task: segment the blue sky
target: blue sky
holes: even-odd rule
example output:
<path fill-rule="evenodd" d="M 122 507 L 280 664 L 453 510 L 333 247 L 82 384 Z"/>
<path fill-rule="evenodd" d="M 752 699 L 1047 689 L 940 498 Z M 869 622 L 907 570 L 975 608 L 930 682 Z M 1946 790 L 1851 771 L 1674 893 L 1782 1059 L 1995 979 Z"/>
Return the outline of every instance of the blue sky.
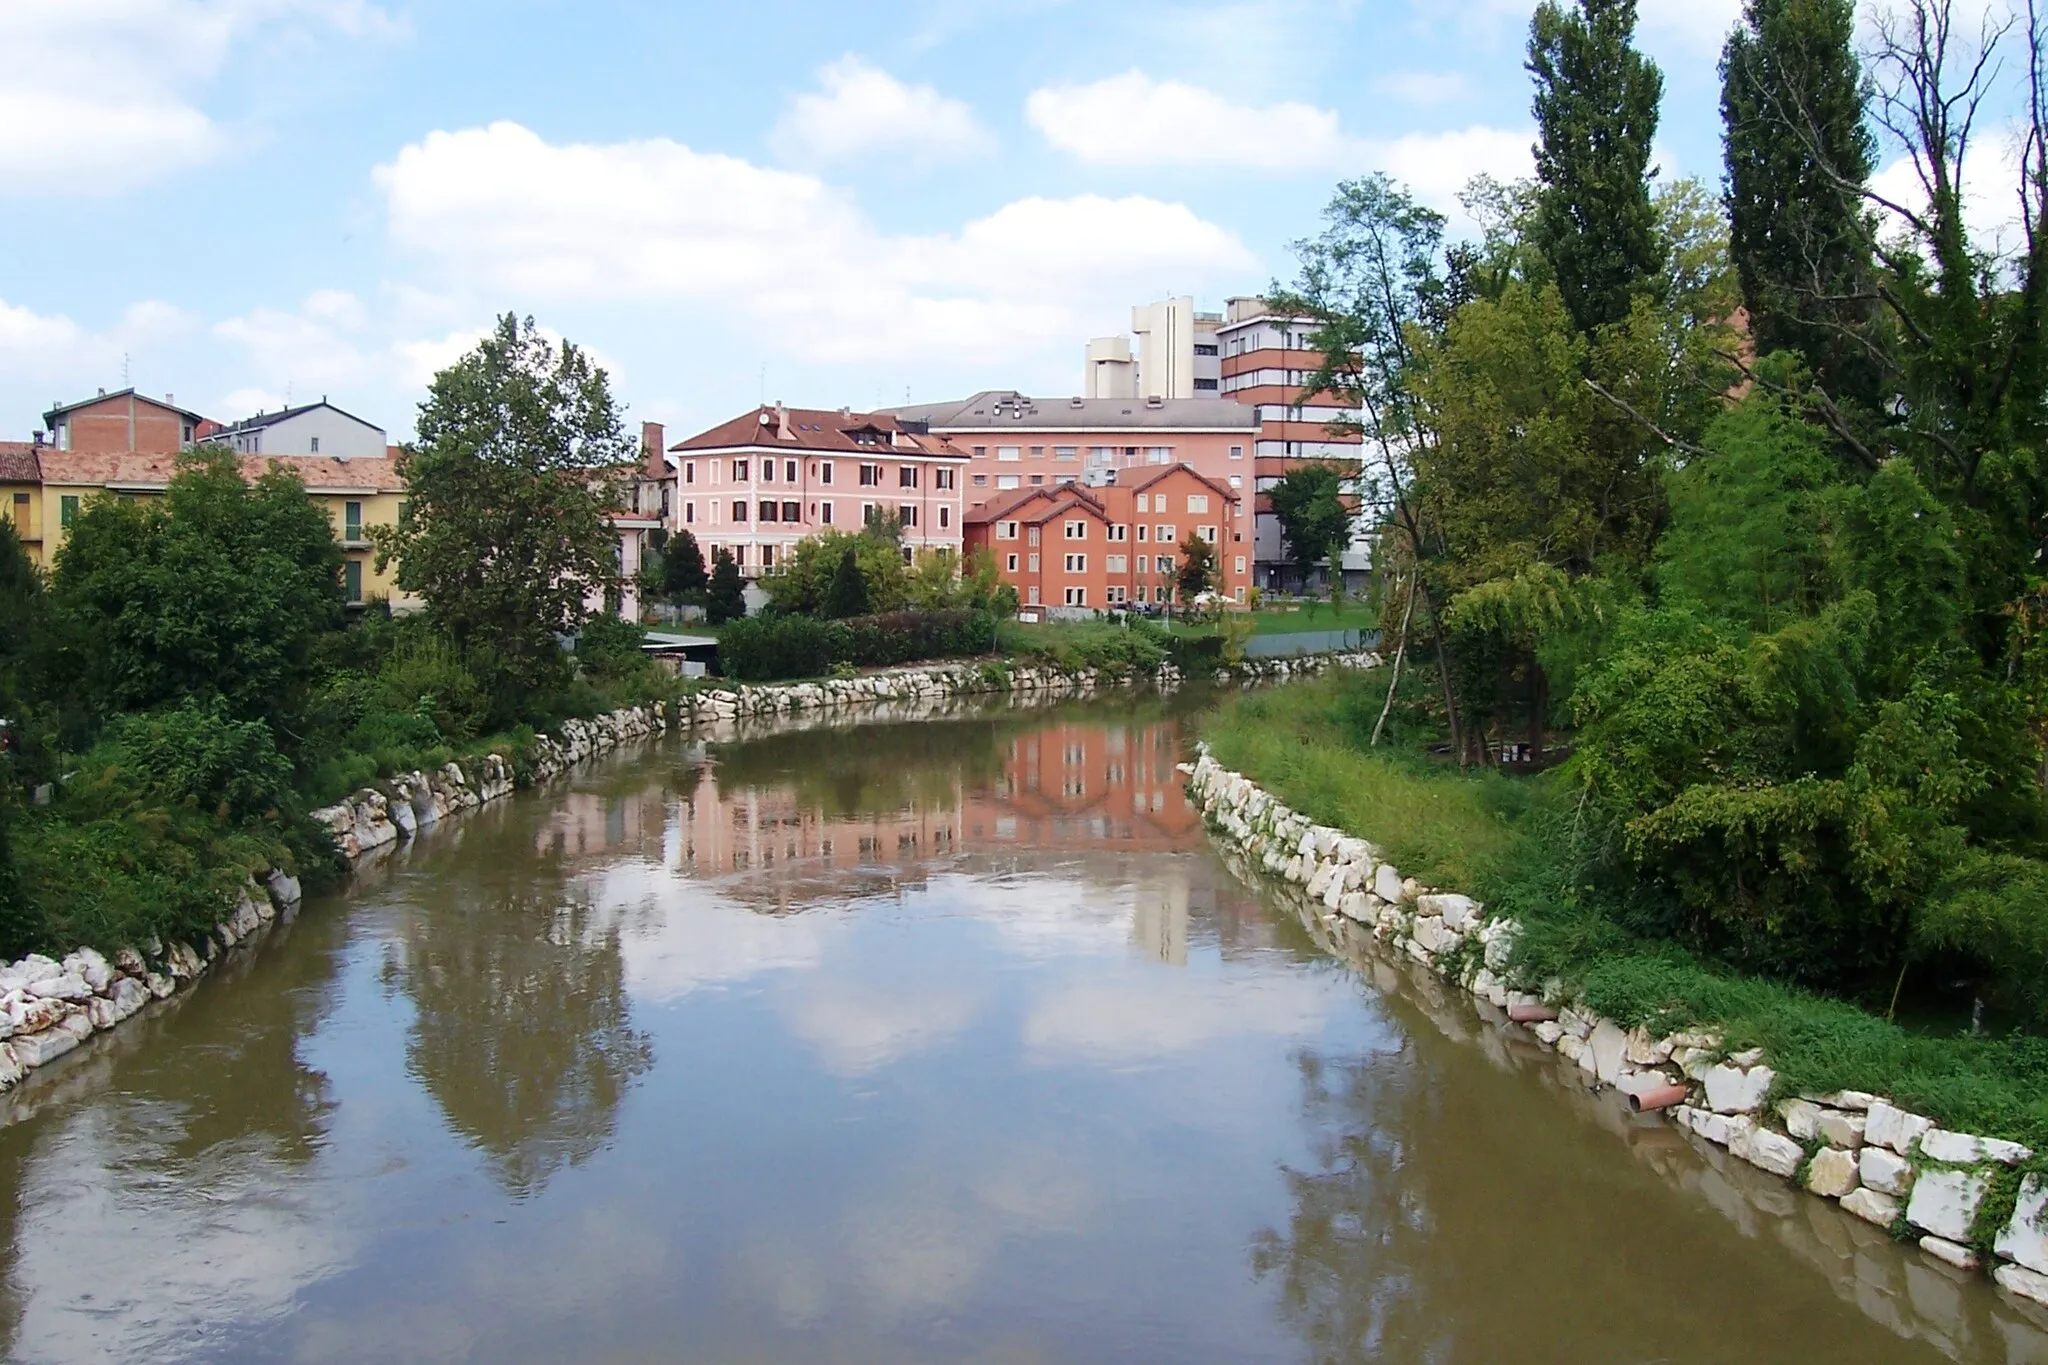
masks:
<path fill-rule="evenodd" d="M 1468 174 L 1526 170 L 1529 135 L 1523 0 L 1230 0 L 1220 3 L 1023 0 L 767 0 L 722 4 L 593 0 L 4 0 L 0 13 L 0 436 L 25 438 L 49 403 L 132 382 L 224 420 L 321 394 L 405 436 L 427 375 L 507 308 L 590 347 L 609 365 L 628 412 L 685 434 L 767 398 L 819 406 L 936 399 L 990 385 L 1073 392 L 1084 338 L 1125 328 L 1130 303 L 1183 292 L 1209 307 L 1293 273 L 1287 243 L 1308 233 L 1338 178 L 1385 168 L 1446 209 Z M 1717 176 L 1716 55 L 1737 0 L 1643 0 L 1643 42 L 1667 74 L 1661 153 L 1666 172 Z"/>

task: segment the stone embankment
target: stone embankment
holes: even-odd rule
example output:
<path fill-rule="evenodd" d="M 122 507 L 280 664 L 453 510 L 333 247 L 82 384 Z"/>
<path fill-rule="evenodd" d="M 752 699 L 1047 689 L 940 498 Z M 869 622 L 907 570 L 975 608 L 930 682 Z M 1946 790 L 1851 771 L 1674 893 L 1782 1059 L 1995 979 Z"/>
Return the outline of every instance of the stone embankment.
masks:
<path fill-rule="evenodd" d="M 674 724 L 685 728 L 848 707 L 1003 692 L 1086 692 L 1109 683 L 1140 681 L 1173 687 L 1183 680 L 1176 670 L 1126 677 L 992 662 L 936 664 L 822 682 L 705 688 L 682 699 L 673 710 L 661 703 L 563 723 L 559 737 L 536 736 L 520 774 L 501 753 L 399 775 L 314 813 L 351 864 L 363 860 L 455 815 L 511 794 L 518 786 L 542 783 L 627 742 L 664 733 Z M 273 869 L 243 886 L 229 915 L 198 943 L 156 942 L 123 949 L 112 958 L 85 947 L 59 961 L 37 954 L 0 968 L 0 1090 L 11 1088 L 26 1075 L 197 979 L 225 954 L 298 908 L 302 888 L 284 869 Z M 1217 676 L 1255 680 L 1294 676 L 1334 666 L 1368 666 L 1378 661 L 1371 653 L 1257 661 Z"/>
<path fill-rule="evenodd" d="M 1985 1268 L 2008 1293 L 2048 1306 L 2048 1184 L 2039 1173 L 2014 1171 L 2035 1156 L 2021 1144 L 1949 1131 L 1877 1094 L 1853 1091 L 1787 1096 L 1760 1049 L 1730 1051 L 1713 1029 L 1682 1030 L 1663 1035 L 1623 1027 L 1571 1000 L 1555 980 L 1536 993 L 1517 987 L 1511 963 L 1519 926 L 1460 893 L 1424 887 L 1402 874 L 1367 841 L 1294 812 L 1248 779 L 1217 764 L 1204 747 L 1193 765 L 1182 765 L 1198 807 L 1213 830 L 1255 867 L 1298 888 L 1326 919 L 1351 920 L 1389 950 L 1404 953 L 1471 994 L 1503 1027 L 1518 1027 L 1580 1069 L 1588 1086 L 1623 1091 L 1633 1108 L 1660 1111 L 1693 1135 L 1801 1188 L 1963 1270 Z M 2008 1217 L 1993 1192 L 2017 1183 L 2017 1201 Z"/>

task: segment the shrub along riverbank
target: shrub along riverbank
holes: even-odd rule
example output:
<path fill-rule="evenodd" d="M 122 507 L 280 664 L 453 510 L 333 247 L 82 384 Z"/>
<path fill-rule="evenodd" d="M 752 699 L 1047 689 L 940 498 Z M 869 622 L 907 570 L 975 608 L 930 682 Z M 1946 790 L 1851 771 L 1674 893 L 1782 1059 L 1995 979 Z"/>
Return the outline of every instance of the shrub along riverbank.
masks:
<path fill-rule="evenodd" d="M 1910 974 L 1893 1019 L 1889 997 L 1826 994 L 1747 971 L 1689 945 L 1670 928 L 1671 905 L 1646 886 L 1604 867 L 1567 770 L 1535 778 L 1513 778 L 1494 771 L 1462 774 L 1412 745 L 1369 745 L 1385 694 L 1384 676 L 1340 674 L 1231 698 L 1206 720 L 1204 732 L 1218 762 L 1251 778 L 1291 807 L 1371 841 L 1406 872 L 1427 882 L 1464 889 L 1524 925 L 1510 969 L 1519 985 L 1534 990 L 1556 977 L 1598 1013 L 1663 1032 L 1690 1025 L 1718 1026 L 1732 1048 L 1764 1046 L 1786 1092 L 1877 1091 L 1954 1129 L 2008 1137 L 2048 1152 L 2048 1041 L 2012 1014 L 1979 1034 L 1931 982 L 1916 990 Z"/>

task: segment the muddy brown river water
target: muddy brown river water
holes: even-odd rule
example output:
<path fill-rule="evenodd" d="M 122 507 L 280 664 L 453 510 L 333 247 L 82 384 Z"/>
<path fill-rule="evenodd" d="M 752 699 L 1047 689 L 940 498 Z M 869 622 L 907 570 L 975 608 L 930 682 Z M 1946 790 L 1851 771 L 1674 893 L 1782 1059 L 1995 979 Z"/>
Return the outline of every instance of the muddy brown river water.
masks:
<path fill-rule="evenodd" d="M 1201 698 L 1141 698 L 645 747 L 425 834 L 180 999 L 53 1067 L 0 1104 L 0 1344 L 17 1361 L 939 1362 L 2048 1362 L 2048 1329 L 1993 1291 L 1648 1119 L 1632 1120 L 1426 980 L 1373 960 L 1335 955 L 1214 856 L 1173 772 Z"/>

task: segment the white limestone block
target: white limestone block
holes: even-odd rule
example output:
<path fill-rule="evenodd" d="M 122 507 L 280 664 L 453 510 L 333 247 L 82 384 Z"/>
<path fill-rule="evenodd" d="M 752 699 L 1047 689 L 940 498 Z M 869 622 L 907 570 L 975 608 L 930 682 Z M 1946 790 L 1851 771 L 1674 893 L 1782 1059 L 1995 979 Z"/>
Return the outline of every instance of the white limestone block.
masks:
<path fill-rule="evenodd" d="M 1989 1177 L 1981 1173 L 1942 1169 L 1923 1169 L 1916 1176 L 1906 1211 L 1908 1221 L 1927 1232 L 1959 1243 L 1968 1239 L 1972 1222 L 1989 1186 Z"/>
<path fill-rule="evenodd" d="M 66 972 L 31 982 L 27 988 L 28 994 L 36 998 L 77 1001 L 91 998 L 95 992 L 82 978 Z"/>
<path fill-rule="evenodd" d="M 1553 1020 L 1544 1020 L 1535 1024 L 1532 1030 L 1539 1041 L 1548 1047 L 1557 1047 L 1563 1037 L 1568 1036 L 1561 1024 Z"/>
<path fill-rule="evenodd" d="M 1824 1094 L 1809 1094 L 1802 1097 L 1821 1105 L 1846 1110 L 1867 1111 L 1879 1098 L 1867 1092 L 1842 1090 Z"/>
<path fill-rule="evenodd" d="M 1914 1177 L 1914 1168 L 1905 1158 L 1885 1148 L 1867 1145 L 1859 1151 L 1859 1173 L 1863 1185 L 1885 1194 L 1902 1197 L 1909 1193 Z"/>
<path fill-rule="evenodd" d="M 1987 1161 L 2015 1164 L 2032 1157 L 2032 1150 L 2018 1143 L 1952 1132 L 1938 1127 L 1932 1127 L 1922 1134 L 1920 1149 L 1923 1155 L 1937 1161 L 1959 1164 L 1976 1164 Z"/>
<path fill-rule="evenodd" d="M 67 956 L 62 963 L 65 972 L 79 977 L 95 994 L 104 991 L 111 982 L 115 974 L 113 967 L 101 953 L 89 947 L 84 947 Z"/>
<path fill-rule="evenodd" d="M 1864 1144 L 1867 1115 L 1863 1113 L 1825 1109 L 1819 1112 L 1818 1127 L 1821 1138 L 1833 1145 L 1853 1150 L 1858 1149 Z"/>
<path fill-rule="evenodd" d="M 1798 1140 L 1809 1141 L 1818 1137 L 1820 1111 L 1817 1105 L 1802 1099 L 1791 1099 L 1781 1102 L 1777 1107 L 1777 1111 L 1786 1128 L 1787 1133 Z"/>
<path fill-rule="evenodd" d="M 1997 1235 L 1993 1249 L 1998 1255 L 2039 1273 L 2048 1274 L 2048 1182 L 2038 1175 L 2028 1174 L 2022 1182 L 2013 1218 Z"/>
<path fill-rule="evenodd" d="M 2048 1305 L 2048 1276 L 2016 1265 L 2000 1265 L 1992 1271 L 1994 1281 L 2009 1292 L 2039 1304 Z"/>
<path fill-rule="evenodd" d="M 1961 1270 L 1974 1271 L 1980 1267 L 1981 1261 L 1977 1254 L 1968 1247 L 1949 1240 L 1931 1235 L 1920 1237 L 1918 1244 L 1923 1251 Z"/>
<path fill-rule="evenodd" d="M 1805 1152 L 1799 1143 L 1784 1135 L 1759 1126 L 1752 1132 L 1744 1157 L 1753 1164 L 1776 1175 L 1791 1178 L 1805 1159 Z"/>
<path fill-rule="evenodd" d="M 1841 1199 L 1840 1206 L 1844 1211 L 1882 1228 L 1889 1229 L 1898 1217 L 1899 1207 L 1897 1200 L 1891 1196 L 1874 1190 L 1866 1184 Z"/>
<path fill-rule="evenodd" d="M 1932 1120 L 1900 1109 L 1881 1099 L 1872 1103 L 1868 1111 L 1866 1127 L 1866 1142 L 1886 1147 L 1902 1155 L 1910 1154 L 1912 1143 L 1933 1126 Z"/>
<path fill-rule="evenodd" d="M 1857 1159 L 1854 1153 L 1835 1147 L 1827 1147 L 1816 1153 L 1808 1169 L 1806 1187 L 1815 1194 L 1831 1198 L 1842 1198 L 1859 1187 L 1860 1178 Z"/>
<path fill-rule="evenodd" d="M 1594 1061 L 1594 1073 L 1603 1084 L 1613 1085 L 1624 1069 L 1628 1035 L 1611 1021 L 1602 1018 L 1592 1030 L 1587 1040 L 1588 1047 Z"/>
<path fill-rule="evenodd" d="M 1398 904 L 1403 900 L 1402 879 L 1398 871 L 1391 864 L 1381 863 L 1374 871 L 1373 891 L 1383 900 L 1391 904 Z"/>
<path fill-rule="evenodd" d="M 1469 896 L 1453 893 L 1430 893 L 1417 896 L 1418 913 L 1441 917 L 1448 928 L 1463 932 L 1477 919 L 1479 907 Z"/>
<path fill-rule="evenodd" d="M 1702 1078 L 1709 1107 L 1718 1112 L 1726 1114 L 1752 1113 L 1761 1107 L 1775 1079 L 1775 1073 L 1768 1067 L 1754 1066 L 1744 1071 L 1723 1063 L 1709 1068 Z"/>

